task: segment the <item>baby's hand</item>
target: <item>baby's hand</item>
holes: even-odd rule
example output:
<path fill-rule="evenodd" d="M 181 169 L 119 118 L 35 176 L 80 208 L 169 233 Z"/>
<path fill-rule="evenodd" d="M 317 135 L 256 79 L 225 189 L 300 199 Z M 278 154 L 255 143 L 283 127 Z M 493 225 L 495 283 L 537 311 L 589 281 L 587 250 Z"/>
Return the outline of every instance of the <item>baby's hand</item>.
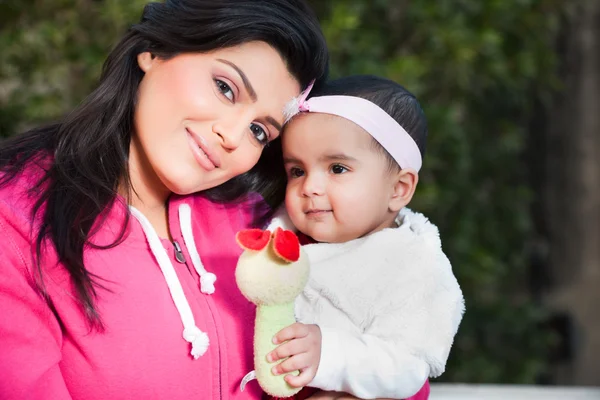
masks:
<path fill-rule="evenodd" d="M 321 352 L 321 333 L 320 328 L 316 325 L 309 325 L 300 323 L 296 323 L 283 329 L 276 334 L 273 339 L 275 344 L 283 343 L 267 355 L 267 361 L 274 362 L 289 357 L 289 358 L 272 368 L 273 374 L 279 375 L 299 370 L 300 374 L 298 376 L 286 375 L 285 379 L 290 386 L 295 387 L 302 387 L 308 385 L 315 377 L 320 360 Z"/>

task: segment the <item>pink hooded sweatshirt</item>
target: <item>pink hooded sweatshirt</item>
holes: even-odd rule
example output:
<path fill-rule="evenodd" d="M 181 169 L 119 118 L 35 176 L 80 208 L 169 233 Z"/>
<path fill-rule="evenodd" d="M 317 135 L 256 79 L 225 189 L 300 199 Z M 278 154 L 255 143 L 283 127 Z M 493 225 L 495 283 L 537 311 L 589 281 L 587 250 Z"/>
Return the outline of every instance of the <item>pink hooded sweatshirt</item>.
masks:
<path fill-rule="evenodd" d="M 135 209 L 122 244 L 110 249 L 87 249 L 84 254 L 85 265 L 105 289 L 97 288 L 96 305 L 105 328 L 101 331 L 91 329 L 78 304 L 68 274 L 62 266 L 57 265 L 54 250 L 48 251 L 43 261 L 44 281 L 50 302 L 43 299 L 36 288 L 31 250 L 35 239 L 31 232 L 31 212 L 34 201 L 26 192 L 37 183 L 39 168 L 31 167 L 24 174 L 0 190 L 0 348 L 0 400 L 45 399 L 61 400 L 72 399 L 101 400 L 136 399 L 258 399 L 262 395 L 256 382 L 249 384 L 243 393 L 238 389 L 243 376 L 253 369 L 252 349 L 254 306 L 241 295 L 234 280 L 234 269 L 241 250 L 235 242 L 235 232 L 249 226 L 255 214 L 265 204 L 256 199 L 237 206 L 218 205 L 198 195 L 172 198 L 169 203 L 169 221 L 173 242 L 161 240 Z M 108 212 L 108 218 L 92 240 L 95 244 L 108 244 L 117 236 L 126 210 L 118 203 Z"/>
<path fill-rule="evenodd" d="M 141 214 L 133 209 L 124 241 L 111 249 L 87 249 L 84 258 L 87 269 L 98 278 L 103 288 L 97 288 L 96 305 L 104 325 L 104 331 L 91 330 L 79 306 L 67 272 L 57 262 L 54 250 L 49 250 L 43 259 L 44 281 L 50 302 L 42 298 L 36 286 L 36 274 L 32 259 L 35 237 L 31 232 L 31 211 L 35 200 L 26 192 L 36 185 L 40 170 L 32 166 L 24 174 L 0 190 L 0 345 L 0 400 L 131 399 L 168 399 L 172 400 L 213 399 L 260 399 L 261 392 L 255 380 L 248 384 L 244 392 L 239 391 L 240 380 L 253 368 L 252 344 L 255 307 L 242 296 L 235 282 L 234 269 L 241 250 L 235 242 L 235 232 L 250 226 L 254 218 L 267 209 L 258 195 L 243 204 L 228 206 L 216 204 L 199 195 L 172 198 L 169 202 L 169 222 L 173 242 L 159 238 Z M 119 203 L 109 211 L 107 219 L 92 241 L 99 245 L 112 243 L 117 236 L 126 211 Z M 427 382 L 419 393 L 410 399 L 427 399 L 430 389 Z"/>

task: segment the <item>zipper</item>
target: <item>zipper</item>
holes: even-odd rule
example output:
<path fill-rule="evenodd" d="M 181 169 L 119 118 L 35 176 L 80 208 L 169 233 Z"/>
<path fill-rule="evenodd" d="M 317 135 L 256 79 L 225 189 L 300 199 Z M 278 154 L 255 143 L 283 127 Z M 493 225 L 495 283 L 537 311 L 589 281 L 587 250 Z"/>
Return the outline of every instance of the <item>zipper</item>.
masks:
<path fill-rule="evenodd" d="M 222 388 L 222 360 L 221 347 L 219 339 L 218 330 L 215 322 L 215 330 L 217 338 L 218 344 L 218 354 L 219 358 L 218 362 L 219 368 L 219 376 L 218 383 L 219 399 L 221 400 L 223 399 Z M 213 316 L 213 320 L 217 317 Z"/>
<path fill-rule="evenodd" d="M 223 399 L 222 387 L 222 359 L 221 361 L 222 356 L 221 351 L 218 330 L 217 325 L 215 320 L 216 318 L 215 314 L 213 313 L 212 308 L 208 303 L 208 299 L 203 295 L 205 301 L 207 302 L 207 308 L 210 313 L 212 317 L 213 321 L 215 321 L 214 325 L 216 335 L 217 339 L 218 356 L 219 358 L 218 363 L 219 367 L 218 382 L 218 387 L 219 399 Z M 181 264 L 185 264 L 190 274 L 192 273 L 190 267 L 187 262 L 181 247 L 177 240 L 173 240 L 174 252 L 175 260 Z"/>
<path fill-rule="evenodd" d="M 177 241 L 175 239 L 173 242 L 174 248 L 175 258 L 179 263 L 186 264 L 186 260 L 181 248 L 181 247 Z"/>
<path fill-rule="evenodd" d="M 173 243 L 175 260 L 179 263 L 184 264 L 188 270 L 189 273 L 192 274 L 191 268 L 188 264 L 184 254 L 180 245 L 175 239 L 172 243 Z"/>

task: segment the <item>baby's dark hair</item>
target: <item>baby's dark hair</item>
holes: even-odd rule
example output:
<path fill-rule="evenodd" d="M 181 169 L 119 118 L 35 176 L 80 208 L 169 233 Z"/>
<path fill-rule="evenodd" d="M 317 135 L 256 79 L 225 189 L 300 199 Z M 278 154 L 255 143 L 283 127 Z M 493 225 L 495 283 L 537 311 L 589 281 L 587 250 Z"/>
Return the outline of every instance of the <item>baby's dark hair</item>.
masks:
<path fill-rule="evenodd" d="M 428 128 L 425 115 L 416 97 L 402 86 L 394 81 L 385 78 L 369 75 L 354 75 L 329 81 L 311 93 L 310 97 L 337 95 L 343 95 L 363 98 L 377 105 L 401 125 L 406 130 L 416 143 L 423 159 L 425 152 Z M 386 157 L 390 172 L 400 168 L 391 155 L 373 138 L 374 148 Z"/>

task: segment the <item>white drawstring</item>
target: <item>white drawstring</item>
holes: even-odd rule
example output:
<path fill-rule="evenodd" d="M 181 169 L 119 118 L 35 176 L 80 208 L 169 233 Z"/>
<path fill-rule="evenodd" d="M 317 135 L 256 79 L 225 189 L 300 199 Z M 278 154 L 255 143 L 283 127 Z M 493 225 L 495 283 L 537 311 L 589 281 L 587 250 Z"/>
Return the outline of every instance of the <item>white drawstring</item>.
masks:
<path fill-rule="evenodd" d="M 131 206 L 130 210 L 133 216 L 140 222 L 151 250 L 162 272 L 184 327 L 183 334 L 183 338 L 192 345 L 191 355 L 196 360 L 205 353 L 209 345 L 209 340 L 208 335 L 197 327 L 192 312 L 174 268 L 155 230 L 145 216 L 138 210 Z"/>
<path fill-rule="evenodd" d="M 206 294 L 213 294 L 215 290 L 214 284 L 217 278 L 215 274 L 206 271 L 202 263 L 198 252 L 196 248 L 192 230 L 191 219 L 191 209 L 189 205 L 185 204 L 181 204 L 179 207 L 179 213 L 180 225 L 185 245 L 192 260 L 193 265 L 200 277 L 200 291 Z"/>

